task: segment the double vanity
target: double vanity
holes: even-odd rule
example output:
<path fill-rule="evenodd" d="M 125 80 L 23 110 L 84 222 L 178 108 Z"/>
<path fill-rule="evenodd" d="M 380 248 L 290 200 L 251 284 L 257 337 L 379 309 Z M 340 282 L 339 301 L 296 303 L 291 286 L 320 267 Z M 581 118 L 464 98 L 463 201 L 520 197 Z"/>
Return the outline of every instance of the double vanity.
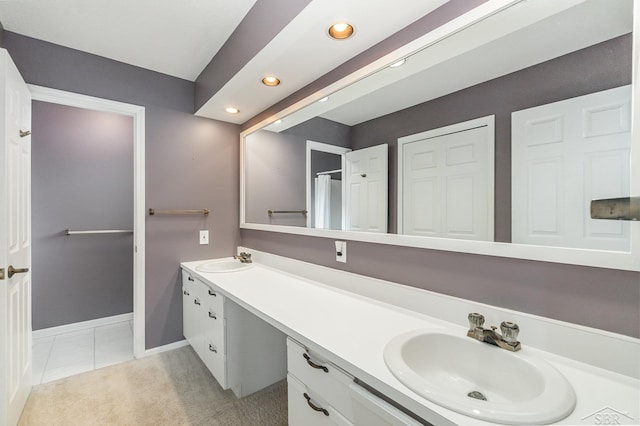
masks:
<path fill-rule="evenodd" d="M 242 397 L 287 377 L 289 425 L 405 425 L 574 424 L 636 424 L 640 419 L 640 387 L 633 360 L 640 352 L 640 345 L 637 340 L 415 289 L 254 251 L 250 256 L 183 263 L 184 335 L 222 387 Z M 609 354 L 620 359 L 618 368 L 608 368 L 612 362 L 596 358 L 571 359 L 534 342 L 553 342 L 566 337 L 564 344 L 575 347 L 576 354 L 587 349 L 606 354 L 603 344 L 625 352 Z M 484 328 L 484 317 L 474 312 L 486 313 L 489 325 L 503 323 L 501 333 L 494 327 Z M 460 319 L 452 322 L 448 316 L 465 310 Z M 422 302 L 422 309 L 412 309 L 410 300 Z M 592 340 L 584 342 L 584 336 L 593 336 Z"/>

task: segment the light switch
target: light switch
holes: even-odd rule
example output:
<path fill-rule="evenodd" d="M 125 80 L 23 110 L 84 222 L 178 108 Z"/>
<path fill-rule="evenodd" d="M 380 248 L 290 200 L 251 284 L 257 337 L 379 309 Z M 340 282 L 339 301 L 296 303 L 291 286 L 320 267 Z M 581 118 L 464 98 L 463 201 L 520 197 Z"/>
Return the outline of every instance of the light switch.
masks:
<path fill-rule="evenodd" d="M 344 241 L 335 241 L 336 257 L 336 261 L 344 263 L 346 263 L 346 242 Z"/>
<path fill-rule="evenodd" d="M 201 230 L 199 234 L 199 243 L 202 245 L 208 245 L 209 243 L 209 231 L 207 230 Z"/>

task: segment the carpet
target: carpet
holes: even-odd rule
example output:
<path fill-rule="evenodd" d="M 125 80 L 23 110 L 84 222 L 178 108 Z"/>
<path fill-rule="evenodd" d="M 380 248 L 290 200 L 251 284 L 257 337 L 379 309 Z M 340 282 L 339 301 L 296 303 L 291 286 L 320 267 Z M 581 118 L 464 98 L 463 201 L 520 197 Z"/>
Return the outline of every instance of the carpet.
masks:
<path fill-rule="evenodd" d="M 239 400 L 230 390 L 224 391 L 189 346 L 174 350 L 77 375 L 33 387 L 18 426 L 168 425 L 249 426 L 287 426 L 287 386 L 285 380 Z"/>

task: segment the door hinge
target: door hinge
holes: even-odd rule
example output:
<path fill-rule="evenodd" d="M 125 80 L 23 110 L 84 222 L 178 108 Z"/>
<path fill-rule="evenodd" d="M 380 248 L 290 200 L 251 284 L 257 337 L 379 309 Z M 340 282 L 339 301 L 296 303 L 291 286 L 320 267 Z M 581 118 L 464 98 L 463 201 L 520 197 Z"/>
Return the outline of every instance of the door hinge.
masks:
<path fill-rule="evenodd" d="M 0 268 L 0 280 L 4 280 L 5 278 L 5 270 L 4 268 Z"/>

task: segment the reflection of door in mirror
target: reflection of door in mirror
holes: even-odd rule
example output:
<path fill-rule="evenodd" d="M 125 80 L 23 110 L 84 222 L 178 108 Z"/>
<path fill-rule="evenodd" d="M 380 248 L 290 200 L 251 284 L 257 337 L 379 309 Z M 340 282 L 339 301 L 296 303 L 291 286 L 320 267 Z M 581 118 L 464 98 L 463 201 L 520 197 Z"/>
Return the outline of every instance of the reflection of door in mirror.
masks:
<path fill-rule="evenodd" d="M 387 233 L 388 165 L 388 144 L 379 145 L 350 152 L 346 156 L 345 178 L 346 182 L 345 190 L 346 212 L 345 230 Z"/>
<path fill-rule="evenodd" d="M 489 241 L 494 241 L 494 116 L 489 116 L 403 137 L 398 139 L 399 160 L 398 165 L 398 228 L 400 234 Z"/>
<path fill-rule="evenodd" d="M 344 183 L 342 174 L 344 159 L 344 154 L 348 153 L 351 149 L 328 144 L 307 140 L 306 145 L 306 207 L 309 212 L 306 225 L 313 228 L 343 230 L 343 192 Z"/>
<path fill-rule="evenodd" d="M 627 221 L 598 221 L 590 218 L 589 202 L 593 199 L 626 197 L 630 196 L 631 86 L 627 85 L 512 113 L 512 239 L 516 243 L 595 249 L 626 251 L 630 250 L 630 227 Z"/>

